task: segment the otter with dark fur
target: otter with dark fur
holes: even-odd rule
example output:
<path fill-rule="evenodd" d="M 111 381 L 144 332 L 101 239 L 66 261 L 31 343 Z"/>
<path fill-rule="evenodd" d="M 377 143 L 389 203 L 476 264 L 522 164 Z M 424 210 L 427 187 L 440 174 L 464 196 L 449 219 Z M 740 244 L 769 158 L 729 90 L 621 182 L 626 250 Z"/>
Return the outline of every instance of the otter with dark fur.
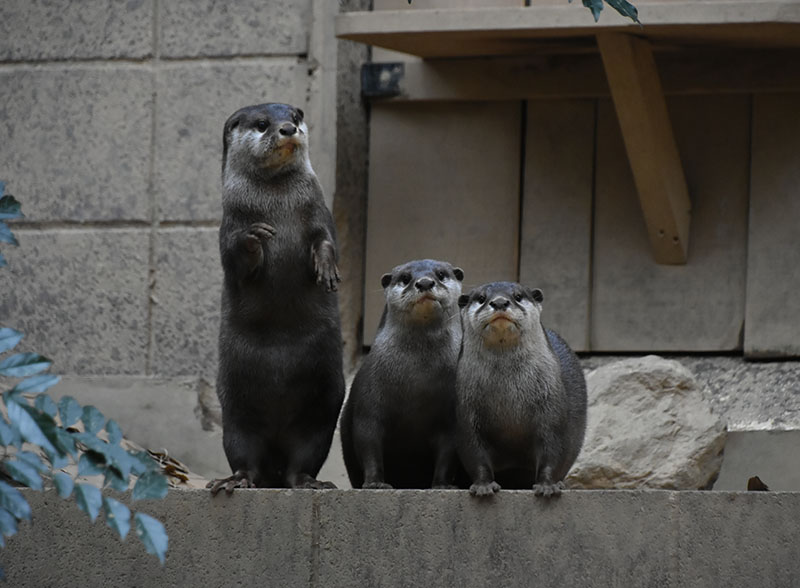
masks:
<path fill-rule="evenodd" d="M 214 494 L 224 487 L 229 493 L 236 487 L 332 488 L 333 484 L 315 479 L 327 456 L 344 395 L 341 333 L 336 291 L 339 279 L 334 224 L 308 156 L 307 129 L 301 109 L 285 104 L 263 104 L 239 109 L 224 124 L 222 174 L 223 214 L 219 237 L 224 279 L 221 306 L 217 391 L 222 409 L 224 451 L 234 475 L 208 484 Z"/>
<path fill-rule="evenodd" d="M 548 497 L 559 495 L 564 487 L 563 480 L 578 455 L 584 439 L 587 400 L 585 379 L 577 357 L 558 334 L 542 326 L 540 319 L 543 297 L 542 291 L 506 281 L 482 285 L 459 299 L 463 328 L 462 348 L 457 369 L 457 400 L 459 455 L 472 481 L 470 492 L 476 496 L 491 496 L 501 488 L 533 489 L 535 494 Z"/>
<path fill-rule="evenodd" d="M 461 292 L 462 270 L 445 262 L 419 259 L 396 267 L 380 279 L 386 298 L 386 304 L 374 342 L 354 380 L 342 417 L 341 428 L 343 454 L 349 478 L 354 488 L 377 489 L 400 488 L 455 488 L 460 469 L 455 442 L 455 373 L 461 334 L 457 301 Z"/>

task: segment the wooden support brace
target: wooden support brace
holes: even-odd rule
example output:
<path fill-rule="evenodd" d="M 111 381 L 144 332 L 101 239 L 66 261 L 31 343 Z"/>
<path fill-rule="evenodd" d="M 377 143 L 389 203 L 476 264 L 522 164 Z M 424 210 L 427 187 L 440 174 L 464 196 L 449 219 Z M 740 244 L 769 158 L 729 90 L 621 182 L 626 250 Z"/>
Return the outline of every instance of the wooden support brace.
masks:
<path fill-rule="evenodd" d="M 688 253 L 691 205 L 679 154 L 673 134 L 657 69 L 648 41 L 628 34 L 607 33 L 596 35 L 612 96 L 656 261 L 663 264 L 686 264 Z"/>

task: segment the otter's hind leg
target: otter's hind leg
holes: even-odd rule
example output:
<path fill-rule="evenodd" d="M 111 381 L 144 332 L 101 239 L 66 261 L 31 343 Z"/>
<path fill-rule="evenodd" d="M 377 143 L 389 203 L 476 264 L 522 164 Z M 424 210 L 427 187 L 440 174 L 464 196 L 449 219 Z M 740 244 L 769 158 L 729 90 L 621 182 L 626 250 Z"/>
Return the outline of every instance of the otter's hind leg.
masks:
<path fill-rule="evenodd" d="M 223 447 L 233 474 L 226 478 L 211 480 L 206 487 L 211 489 L 212 496 L 217 494 L 224 487 L 227 494 L 231 494 L 235 488 L 254 488 L 259 477 L 258 464 L 260 460 L 261 449 L 259 437 L 246 433 L 243 429 L 232 423 L 228 423 L 223 428 Z"/>

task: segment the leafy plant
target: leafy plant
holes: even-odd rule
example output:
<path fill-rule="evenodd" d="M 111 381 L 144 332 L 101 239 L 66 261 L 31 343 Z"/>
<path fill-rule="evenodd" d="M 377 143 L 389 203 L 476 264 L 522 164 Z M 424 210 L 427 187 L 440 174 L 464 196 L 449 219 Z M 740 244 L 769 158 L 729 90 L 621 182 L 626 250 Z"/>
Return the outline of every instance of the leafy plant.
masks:
<path fill-rule="evenodd" d="M 582 4 L 586 7 L 590 9 L 596 23 L 599 19 L 600 14 L 604 6 L 604 2 L 608 4 L 623 16 L 629 18 L 635 22 L 641 24 L 638 18 L 638 11 L 636 7 L 626 0 L 582 0 Z M 573 1 L 569 0 L 570 4 Z"/>
<path fill-rule="evenodd" d="M 24 334 L 12 328 L 0 326 L 0 376 L 19 381 L 3 392 L 0 419 L 0 511 L 0 547 L 5 547 L 5 537 L 16 535 L 20 521 L 33 519 L 31 508 L 24 496 L 12 483 L 20 484 L 39 491 L 52 485 L 62 499 L 73 497 L 78 507 L 94 522 L 103 508 L 106 522 L 124 541 L 134 521 L 135 532 L 149 553 L 155 554 L 163 564 L 169 540 L 162 523 L 142 512 L 132 513 L 124 503 L 104 494 L 96 485 L 75 480 L 85 476 L 102 476 L 102 487 L 125 493 L 135 478 L 131 496 L 132 501 L 164 498 L 168 485 L 158 466 L 146 453 L 127 450 L 121 445 L 122 431 L 114 420 L 108 419 L 94 406 L 82 406 L 70 396 L 63 396 L 57 404 L 45 391 L 59 381 L 59 376 L 45 372 L 53 363 L 41 354 L 30 352 L 7 355 L 22 339 Z M 20 204 L 12 195 L 3 195 L 5 185 L 0 181 L 0 243 L 19 245 L 5 221 L 23 217 Z M 69 466 L 78 473 L 75 478 L 64 470 Z M 0 252 L 0 268 L 8 264 Z"/>

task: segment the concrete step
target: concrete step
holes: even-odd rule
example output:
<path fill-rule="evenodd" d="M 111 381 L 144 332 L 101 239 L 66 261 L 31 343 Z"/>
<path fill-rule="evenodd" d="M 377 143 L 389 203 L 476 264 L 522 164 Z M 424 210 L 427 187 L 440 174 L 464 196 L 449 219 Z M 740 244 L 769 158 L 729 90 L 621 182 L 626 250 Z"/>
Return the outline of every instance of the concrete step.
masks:
<path fill-rule="evenodd" d="M 73 502 L 62 501 L 53 493 L 27 492 L 36 519 L 33 525 L 24 525 L 0 555 L 10 586 L 154 586 L 389 587 L 512 587 L 516 586 L 629 587 L 797 586 L 800 573 L 797 546 L 800 542 L 800 493 L 778 492 L 567 491 L 560 499 L 544 500 L 527 491 L 501 491 L 495 498 L 479 502 L 465 491 L 245 490 L 212 498 L 207 491 L 171 491 L 165 500 L 133 505 L 165 522 L 171 542 L 164 567 L 131 535 L 123 543 L 99 520 L 93 526 Z"/>

